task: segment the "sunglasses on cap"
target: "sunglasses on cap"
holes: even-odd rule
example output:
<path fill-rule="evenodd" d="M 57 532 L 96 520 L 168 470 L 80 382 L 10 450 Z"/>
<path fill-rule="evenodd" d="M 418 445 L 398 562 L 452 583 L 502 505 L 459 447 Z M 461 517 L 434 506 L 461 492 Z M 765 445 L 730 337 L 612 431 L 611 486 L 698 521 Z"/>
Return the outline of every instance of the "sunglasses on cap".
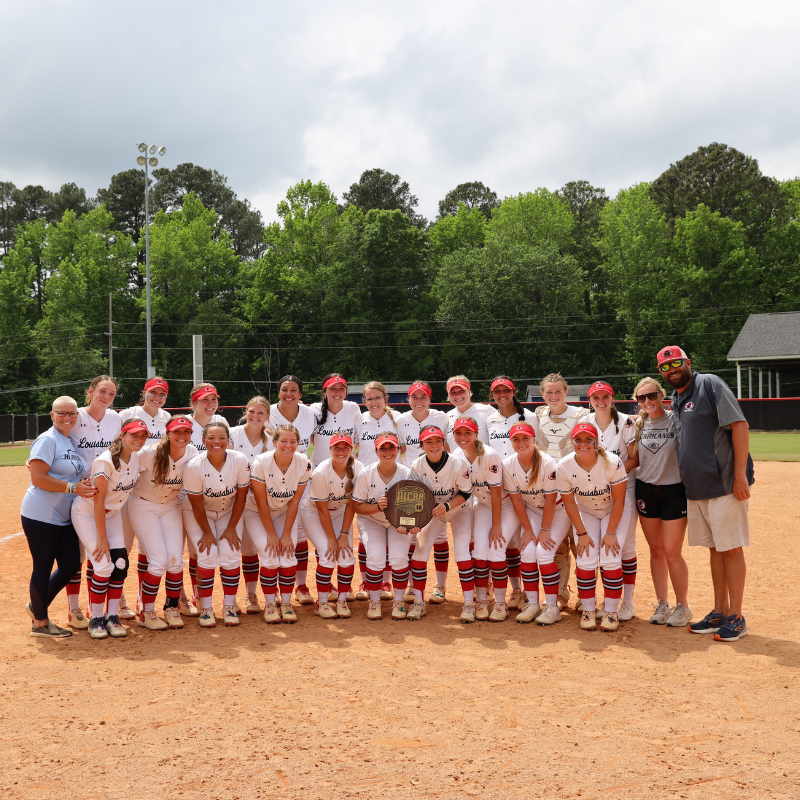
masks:
<path fill-rule="evenodd" d="M 679 368 L 685 363 L 685 359 L 680 359 L 667 362 L 663 363 L 658 367 L 661 372 L 664 373 L 668 372 L 671 368 Z"/>
<path fill-rule="evenodd" d="M 661 396 L 660 392 L 655 391 L 642 394 L 636 395 L 636 399 L 640 404 L 646 401 L 654 401 Z"/>

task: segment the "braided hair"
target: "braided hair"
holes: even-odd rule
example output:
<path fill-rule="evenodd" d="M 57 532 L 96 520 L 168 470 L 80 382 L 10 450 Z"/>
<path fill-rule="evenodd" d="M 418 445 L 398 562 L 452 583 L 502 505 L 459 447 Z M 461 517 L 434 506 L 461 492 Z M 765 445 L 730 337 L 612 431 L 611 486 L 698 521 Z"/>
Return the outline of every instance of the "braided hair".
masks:
<path fill-rule="evenodd" d="M 327 419 L 328 411 L 328 402 L 326 390 L 322 388 L 321 395 L 321 406 L 320 417 L 318 421 L 318 425 L 324 425 Z M 324 377 L 322 381 L 323 385 L 331 378 L 339 378 L 345 381 L 344 376 L 339 373 L 333 372 L 335 373 L 330 373 Z M 302 384 L 301 386 L 301 392 L 302 390 Z"/>

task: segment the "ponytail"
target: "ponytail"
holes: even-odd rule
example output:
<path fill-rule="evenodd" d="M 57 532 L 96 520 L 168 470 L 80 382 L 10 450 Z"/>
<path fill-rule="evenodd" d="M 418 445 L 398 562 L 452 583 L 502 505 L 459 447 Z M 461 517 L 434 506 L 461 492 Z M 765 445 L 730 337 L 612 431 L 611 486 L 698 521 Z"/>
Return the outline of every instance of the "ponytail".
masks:
<path fill-rule="evenodd" d="M 483 443 L 480 439 L 476 439 L 475 446 L 476 456 L 476 460 L 480 461 L 480 459 L 485 453 L 485 448 Z"/>
<path fill-rule="evenodd" d="M 542 453 L 538 446 L 534 445 L 534 452 L 530 475 L 526 489 L 530 489 L 537 481 L 541 467 L 542 461 Z"/>
<path fill-rule="evenodd" d="M 519 414 L 519 422 L 525 422 L 524 410 L 520 402 L 514 394 L 512 398 L 516 412 Z"/>
<path fill-rule="evenodd" d="M 154 459 L 153 482 L 155 486 L 163 486 L 167 479 L 169 468 L 169 459 L 170 439 L 164 436 L 158 444 L 154 454 Z"/>
<path fill-rule="evenodd" d="M 321 393 L 321 410 L 320 417 L 317 424 L 320 425 L 324 425 L 327 419 L 328 411 L 328 401 L 326 391 L 323 387 Z M 346 381 L 340 373 L 330 373 L 324 377 L 321 384 L 324 386 L 327 381 L 332 378 L 341 378 L 346 384 Z"/>
<path fill-rule="evenodd" d="M 120 464 L 120 457 L 123 445 L 121 432 L 110 445 L 109 450 L 112 458 L 112 462 L 115 470 L 119 470 Z"/>
<path fill-rule="evenodd" d="M 351 496 L 354 488 L 354 459 L 351 453 L 348 459 L 346 470 L 348 481 L 345 487 L 345 493 L 349 496 Z"/>
<path fill-rule="evenodd" d="M 611 416 L 615 426 L 615 434 L 619 434 L 619 414 L 612 399 L 611 406 Z"/>

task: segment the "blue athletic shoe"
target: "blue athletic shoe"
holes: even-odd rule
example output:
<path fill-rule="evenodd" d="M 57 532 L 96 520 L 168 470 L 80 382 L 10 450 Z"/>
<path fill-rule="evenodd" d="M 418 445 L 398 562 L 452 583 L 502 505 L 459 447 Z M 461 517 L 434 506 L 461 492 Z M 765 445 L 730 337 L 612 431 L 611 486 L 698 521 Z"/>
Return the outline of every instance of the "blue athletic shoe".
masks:
<path fill-rule="evenodd" d="M 714 635 L 715 641 L 730 642 L 734 642 L 747 635 L 748 631 L 745 620 L 743 616 L 731 615 L 726 618 L 723 624 Z"/>
<path fill-rule="evenodd" d="M 720 613 L 712 609 L 701 621 L 692 624 L 688 626 L 690 632 L 697 634 L 716 634 L 725 622 L 725 617 Z"/>

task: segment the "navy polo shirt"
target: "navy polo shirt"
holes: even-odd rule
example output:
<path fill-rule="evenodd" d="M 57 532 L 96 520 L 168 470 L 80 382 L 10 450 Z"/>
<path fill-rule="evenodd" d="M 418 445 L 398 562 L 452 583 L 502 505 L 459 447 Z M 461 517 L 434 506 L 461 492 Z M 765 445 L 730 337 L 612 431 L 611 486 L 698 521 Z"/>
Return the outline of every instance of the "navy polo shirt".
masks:
<path fill-rule="evenodd" d="M 685 487 L 687 498 L 694 500 L 710 499 L 732 494 L 734 478 L 734 457 L 730 423 L 746 420 L 731 389 L 716 375 L 693 372 L 693 379 L 684 392 L 674 391 L 671 397 L 678 445 L 678 461 L 681 480 Z M 748 453 L 746 472 L 749 485 L 754 482 L 752 459 Z"/>

